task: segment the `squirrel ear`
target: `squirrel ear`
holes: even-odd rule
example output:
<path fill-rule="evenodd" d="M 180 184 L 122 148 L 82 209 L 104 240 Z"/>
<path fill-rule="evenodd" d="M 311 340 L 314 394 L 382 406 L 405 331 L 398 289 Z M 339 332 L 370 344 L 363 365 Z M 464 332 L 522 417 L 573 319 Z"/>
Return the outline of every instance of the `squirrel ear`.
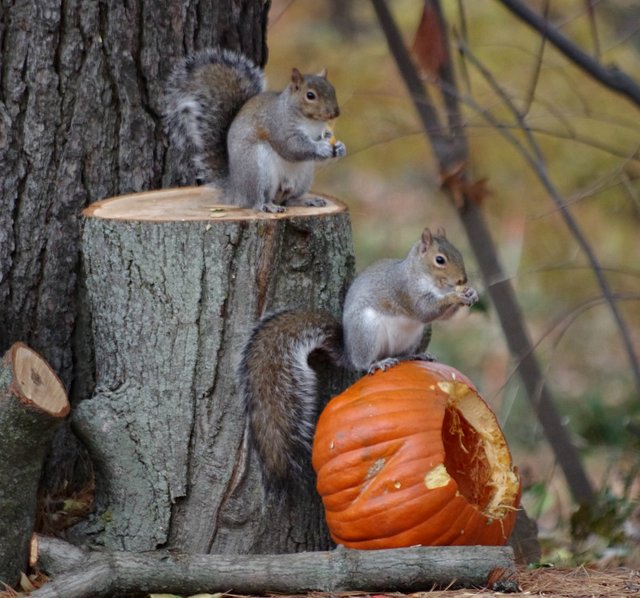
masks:
<path fill-rule="evenodd" d="M 446 238 L 446 232 L 444 228 L 442 227 L 438 227 L 437 231 L 437 235 L 443 238 Z"/>
<path fill-rule="evenodd" d="M 299 88 L 303 81 L 303 76 L 300 71 L 296 68 L 294 67 L 292 71 L 291 79 L 292 83 L 296 89 Z"/>
<path fill-rule="evenodd" d="M 431 245 L 433 241 L 432 233 L 428 227 L 422 231 L 420 242 L 420 252 L 425 253 Z"/>
<path fill-rule="evenodd" d="M 327 70 L 328 69 L 324 68 L 318 73 L 317 72 L 317 76 L 326 79 L 327 77 Z"/>

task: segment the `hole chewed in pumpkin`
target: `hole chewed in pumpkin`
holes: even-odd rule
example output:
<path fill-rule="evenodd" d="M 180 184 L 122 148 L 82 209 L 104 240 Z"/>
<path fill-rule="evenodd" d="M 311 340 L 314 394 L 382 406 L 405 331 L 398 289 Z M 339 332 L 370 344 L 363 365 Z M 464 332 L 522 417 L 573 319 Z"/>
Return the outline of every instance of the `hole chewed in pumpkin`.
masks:
<path fill-rule="evenodd" d="M 438 387 L 449 396 L 442 427 L 442 439 L 445 452 L 443 463 L 448 473 L 457 483 L 460 494 L 471 504 L 489 518 L 502 519 L 508 510 L 512 510 L 515 499 L 519 492 L 519 482 L 517 474 L 512 469 L 510 454 L 494 414 L 472 389 L 464 383 L 453 380 L 438 383 Z"/>

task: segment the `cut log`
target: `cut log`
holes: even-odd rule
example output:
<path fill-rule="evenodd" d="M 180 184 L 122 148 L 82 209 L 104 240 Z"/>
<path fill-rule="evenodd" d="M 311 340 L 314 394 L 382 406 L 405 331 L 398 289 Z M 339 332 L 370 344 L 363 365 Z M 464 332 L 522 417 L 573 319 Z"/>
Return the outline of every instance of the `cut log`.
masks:
<path fill-rule="evenodd" d="M 329 198 L 323 208 L 291 208 L 283 214 L 269 214 L 217 204 L 218 191 L 205 187 L 158 191 L 119 197 L 94 204 L 84 212 L 83 263 L 95 352 L 96 390 L 93 397 L 80 403 L 73 417 L 74 428 L 88 447 L 97 468 L 96 517 L 78 530 L 92 541 L 114 549 L 151 550 L 163 545 L 191 553 L 285 552 L 326 549 L 330 546 L 320 500 L 313 495 L 280 502 L 263 490 L 257 462 L 248 449 L 244 411 L 236 380 L 240 351 L 253 325 L 263 313 L 286 307 L 325 309 L 338 315 L 354 269 L 349 214 L 342 202 Z M 325 399 L 349 385 L 344 372 L 327 370 L 323 375 Z"/>
<path fill-rule="evenodd" d="M 44 457 L 50 441 L 56 428 L 69 412 L 69 405 L 64 387 L 49 365 L 35 352 L 22 343 L 15 343 L 0 361 L 0 581 L 12 587 L 19 581 L 20 571 L 26 571 L 30 547 L 30 542 L 36 515 L 36 497 Z"/>
<path fill-rule="evenodd" d="M 274 593 L 297 595 L 311 591 L 332 592 L 409 592 L 428 591 L 435 587 L 487 587 L 501 591 L 514 591 L 517 587 L 516 571 L 511 547 L 417 547 L 398 549 L 362 551 L 339 548 L 333 551 L 282 555 L 184 555 L 162 551 L 144 554 L 92 552 L 78 549 L 56 539 L 40 538 L 40 568 L 57 577 L 30 595 L 34 598 L 78 598 L 161 592 L 184 595 L 218 592 L 259 596 Z M 67 568 L 73 561 L 74 569 Z"/>

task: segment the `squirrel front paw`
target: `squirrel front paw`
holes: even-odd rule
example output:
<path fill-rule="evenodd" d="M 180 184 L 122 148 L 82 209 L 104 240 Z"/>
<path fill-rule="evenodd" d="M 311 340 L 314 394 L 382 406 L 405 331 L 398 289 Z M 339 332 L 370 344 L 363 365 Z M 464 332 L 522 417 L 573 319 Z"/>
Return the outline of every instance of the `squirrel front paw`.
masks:
<path fill-rule="evenodd" d="M 327 202 L 325 199 L 318 197 L 309 197 L 303 199 L 303 205 L 307 207 L 327 207 Z"/>
<path fill-rule="evenodd" d="M 343 142 L 339 141 L 332 142 L 326 139 L 321 139 L 316 146 L 316 153 L 319 159 L 326 159 L 336 157 L 342 157 L 346 155 L 346 147 Z"/>
<path fill-rule="evenodd" d="M 333 157 L 342 157 L 346 155 L 346 147 L 344 143 L 340 141 L 336 141 L 333 145 Z"/>
<path fill-rule="evenodd" d="M 471 287 L 456 287 L 456 290 L 458 297 L 463 305 L 470 306 L 476 303 L 479 297 L 477 291 Z"/>

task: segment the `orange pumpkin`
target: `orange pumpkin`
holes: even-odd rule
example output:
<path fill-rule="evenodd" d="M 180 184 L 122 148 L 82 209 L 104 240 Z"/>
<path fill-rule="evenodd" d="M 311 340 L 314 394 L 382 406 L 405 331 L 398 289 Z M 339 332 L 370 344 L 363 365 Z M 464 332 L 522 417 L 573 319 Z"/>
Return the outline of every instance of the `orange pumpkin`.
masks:
<path fill-rule="evenodd" d="M 508 447 L 494 415 L 467 377 L 444 363 L 402 362 L 386 371 L 363 377 L 345 392 L 331 400 L 319 418 L 313 445 L 313 466 L 317 474 L 317 489 L 323 500 L 328 527 L 335 542 L 351 548 L 366 549 L 394 548 L 416 545 L 501 545 L 506 543 L 513 527 L 520 496 L 520 484 Z"/>

